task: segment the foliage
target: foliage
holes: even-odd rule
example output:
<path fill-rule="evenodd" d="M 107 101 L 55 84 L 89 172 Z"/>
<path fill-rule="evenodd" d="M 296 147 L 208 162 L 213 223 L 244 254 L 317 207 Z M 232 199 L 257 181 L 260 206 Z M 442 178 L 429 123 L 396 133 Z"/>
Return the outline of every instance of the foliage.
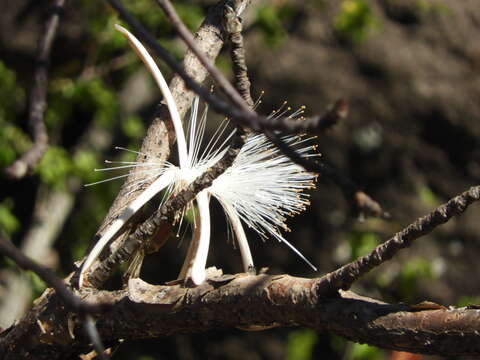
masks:
<path fill-rule="evenodd" d="M 276 46 L 282 43 L 282 42 L 287 35 L 286 28 L 286 24 L 292 21 L 299 11 L 298 7 L 292 4 L 286 2 L 279 5 L 267 5 L 260 7 L 257 11 L 254 25 L 259 28 L 267 44 L 271 46 Z"/>
<path fill-rule="evenodd" d="M 17 84 L 16 76 L 14 72 L 6 67 L 4 63 L 0 60 L 0 127 L 3 131 L 0 131 L 0 168 L 10 163 L 15 159 L 30 146 L 30 141 L 19 126 L 19 118 L 18 114 L 21 108 L 24 104 L 25 96 L 23 91 Z"/>
<path fill-rule="evenodd" d="M 355 43 L 359 43 L 365 40 L 370 33 L 379 26 L 378 21 L 375 17 L 372 11 L 371 6 L 366 0 L 345 0 L 341 2 L 340 10 L 336 16 L 334 27 L 341 39 L 351 41 Z"/>
<path fill-rule="evenodd" d="M 19 229 L 20 223 L 18 219 L 12 212 L 13 202 L 11 198 L 8 198 L 1 202 L 0 203 L 0 230 L 4 231 L 10 235 Z"/>
<path fill-rule="evenodd" d="M 313 330 L 309 329 L 303 329 L 301 330 L 294 330 L 289 333 L 288 338 L 287 349 L 287 353 L 286 360 L 307 360 L 312 359 L 312 351 L 317 341 L 318 336 Z"/>
<path fill-rule="evenodd" d="M 351 250 L 350 252 L 351 260 L 358 258 L 367 254 L 376 247 L 379 243 L 379 238 L 377 234 L 370 232 L 358 231 L 354 231 L 350 233 L 349 243 Z"/>
<path fill-rule="evenodd" d="M 385 358 L 384 351 L 376 347 L 365 344 L 360 344 L 354 343 L 356 344 L 352 344 L 348 358 L 350 360 L 380 360 Z"/>
<path fill-rule="evenodd" d="M 399 283 L 399 288 L 405 301 L 412 301 L 416 297 L 417 291 L 417 283 L 423 278 L 432 278 L 432 270 L 431 263 L 427 259 L 421 258 L 412 258 L 407 261 L 404 265 L 399 275 L 400 285 Z"/>

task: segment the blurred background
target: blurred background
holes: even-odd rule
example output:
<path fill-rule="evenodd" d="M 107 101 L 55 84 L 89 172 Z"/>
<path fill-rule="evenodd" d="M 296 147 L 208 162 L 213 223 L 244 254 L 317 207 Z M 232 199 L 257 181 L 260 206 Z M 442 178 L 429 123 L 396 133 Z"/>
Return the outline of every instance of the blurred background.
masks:
<path fill-rule="evenodd" d="M 480 182 L 480 8 L 477 0 L 303 0 L 254 1 L 245 13 L 245 39 L 254 99 L 265 91 L 258 112 L 269 113 L 287 100 L 291 107 L 307 106 L 307 114 L 320 114 L 339 97 L 347 100 L 351 108 L 348 118 L 316 140 L 324 160 L 355 181 L 392 215 L 389 220 L 371 219 L 359 221 L 339 188 L 323 177 L 318 179 L 317 190 L 311 192 L 312 206 L 304 213 L 288 221 L 292 231 L 285 236 L 320 269 L 316 274 L 286 247 L 273 240 L 262 242 L 254 233 L 249 234 L 257 267 L 269 267 L 269 272 L 314 277 L 333 270 L 373 248 L 406 225 L 453 196 Z M 115 145 L 137 150 L 160 97 L 153 81 L 113 25 L 119 21 L 115 13 L 99 0 L 68 1 L 52 51 L 46 122 L 52 144 L 33 175 L 15 183 L 0 173 L 0 227 L 25 253 L 64 276 L 73 271 L 73 262 L 81 259 L 121 185 L 121 179 L 86 188 L 82 185 L 105 179 L 109 175 L 92 170 L 103 166 L 103 160 L 134 160 L 133 154 L 113 150 Z M 426 300 L 457 306 L 480 303 L 479 220 L 480 210 L 477 205 L 404 251 L 394 259 L 356 283 L 354 291 L 380 300 L 413 304 Z M 352 343 L 330 334 L 295 327 L 256 332 L 229 330 L 125 343 L 113 359 L 289 359 L 427 359 Z M 0 17 L 0 168 L 6 167 L 32 144 L 27 124 L 28 94 L 31 87 L 37 40 L 43 28 L 51 0 L 4 0 Z M 6 258 L 0 258 L 0 327 L 5 328 L 22 315 L 46 286 L 32 273 L 21 272 Z M 183 241 L 173 237 L 161 251 L 147 258 L 142 270 L 142 278 L 156 285 L 175 278 L 181 266 L 189 238 L 188 231 Z M 180 60 L 185 49 L 153 0 L 136 0 L 125 5 Z M 229 273 L 241 272 L 240 256 L 227 239 L 227 227 L 220 207 L 213 203 L 214 230 L 209 263 Z M 196 30 L 213 1 L 174 1 L 177 10 L 190 29 Z M 216 62 L 220 69 L 231 76 L 229 56 L 225 51 Z M 159 64 L 170 79 L 172 74 L 163 64 Z"/>

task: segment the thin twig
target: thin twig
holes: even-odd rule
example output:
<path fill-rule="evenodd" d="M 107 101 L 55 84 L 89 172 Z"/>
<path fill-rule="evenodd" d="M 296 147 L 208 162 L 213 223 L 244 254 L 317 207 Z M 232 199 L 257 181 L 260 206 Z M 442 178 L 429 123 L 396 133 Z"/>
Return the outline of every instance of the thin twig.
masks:
<path fill-rule="evenodd" d="M 254 102 L 251 96 L 250 87 L 251 89 L 251 83 L 248 76 L 248 69 L 246 63 L 246 58 L 242 33 L 242 24 L 241 19 L 237 15 L 233 8 L 226 6 L 224 12 L 224 28 L 229 35 L 230 47 L 230 55 L 232 59 L 234 77 L 235 81 L 235 87 L 248 106 L 253 109 L 254 105 Z"/>
<path fill-rule="evenodd" d="M 319 160 L 310 160 L 303 157 L 282 140 L 279 136 L 272 131 L 268 130 L 264 130 L 265 136 L 286 156 L 309 171 L 314 172 L 328 179 L 341 188 L 344 195 L 354 208 L 354 213 L 361 219 L 370 216 L 385 218 L 389 218 L 389 213 L 383 210 L 380 204 L 372 198 L 350 179 L 336 170 L 335 168 L 328 164 Z"/>
<path fill-rule="evenodd" d="M 212 77 L 234 105 L 238 108 L 247 113 L 252 113 L 251 109 L 248 105 L 227 79 L 205 55 L 198 47 L 193 36 L 184 24 L 176 12 L 169 0 L 157 0 L 157 2 L 163 10 L 174 28 L 185 43 L 196 56 Z"/>
<path fill-rule="evenodd" d="M 123 20 L 131 26 L 131 31 L 154 51 L 175 72 L 181 77 L 189 88 L 196 93 L 217 112 L 226 115 L 243 126 L 249 127 L 256 132 L 261 132 L 265 129 L 283 131 L 289 133 L 306 133 L 316 134 L 324 132 L 322 126 L 318 126 L 325 120 L 323 115 L 307 118 L 301 122 L 287 117 L 283 117 L 272 119 L 259 115 L 246 106 L 237 107 L 240 105 L 235 102 L 236 106 L 232 106 L 208 90 L 203 87 L 189 76 L 184 69 L 167 50 L 162 47 L 156 40 L 125 8 L 118 0 L 105 0 L 115 9 Z M 218 73 L 214 72 L 212 76 L 222 86 L 223 82 L 213 76 Z M 201 59 L 202 55 L 201 51 L 196 51 L 197 56 Z"/>
<path fill-rule="evenodd" d="M 360 216 L 371 215 L 381 217 L 388 217 L 388 213 L 384 212 L 379 204 L 364 192 L 348 178 L 340 174 L 330 166 L 324 163 L 317 164 L 301 157 L 286 145 L 273 131 L 277 130 L 294 133 L 305 132 L 315 134 L 323 131 L 346 116 L 348 108 L 345 101 L 340 100 L 324 114 L 299 121 L 287 117 L 275 118 L 268 118 L 259 115 L 250 109 L 244 111 L 244 105 L 240 108 L 231 106 L 193 80 L 167 51 L 157 43 L 156 39 L 116 0 L 106 0 L 115 8 L 124 21 L 128 23 L 136 35 L 143 40 L 184 80 L 188 87 L 195 92 L 215 110 L 226 115 L 242 125 L 248 127 L 254 131 L 259 132 L 270 133 L 269 139 L 287 156 L 307 170 L 318 173 L 328 178 L 341 187 L 347 197 L 353 204 Z M 168 12 L 170 18 L 175 19 L 174 26 L 184 39 L 191 50 L 225 91 L 231 92 L 232 87 L 222 74 L 217 69 L 210 71 L 211 63 L 191 40 L 191 35 L 181 21 L 172 6 L 168 7 L 168 0 L 157 0 Z M 232 99 L 237 97 L 232 95 Z"/>
<path fill-rule="evenodd" d="M 0 234 L 0 252 L 12 260 L 21 268 L 25 270 L 31 270 L 36 274 L 46 283 L 51 287 L 54 288 L 57 294 L 72 311 L 80 313 L 96 313 L 103 312 L 109 309 L 111 305 L 103 304 L 91 304 L 84 301 L 77 296 L 69 289 L 64 281 L 58 277 L 49 269 L 44 267 L 33 261 L 25 255 L 10 242 L 7 240 Z"/>
<path fill-rule="evenodd" d="M 407 227 L 382 244 L 377 247 L 370 253 L 356 260 L 325 276 L 323 280 L 319 284 L 319 290 L 322 294 L 329 290 L 333 292 L 339 289 L 349 289 L 353 283 L 366 273 L 393 257 L 398 251 L 411 245 L 416 239 L 429 233 L 440 225 L 445 223 L 455 216 L 461 214 L 473 203 L 480 199 L 480 186 L 474 186 L 467 191 L 451 199 L 444 204 L 438 207 L 429 214 L 418 219 Z"/>
<path fill-rule="evenodd" d="M 52 7 L 50 15 L 46 22 L 45 30 L 40 36 L 36 59 L 36 64 L 32 88 L 30 96 L 29 123 L 32 130 L 34 145 L 28 150 L 18 159 L 5 170 L 6 175 L 11 178 L 18 179 L 23 178 L 40 160 L 47 149 L 48 145 L 48 136 L 44 120 L 44 115 L 47 105 L 46 98 L 48 79 L 48 67 L 50 54 L 52 46 L 57 30 L 60 16 L 63 11 L 66 0 L 56 0 Z"/>
<path fill-rule="evenodd" d="M 97 355 L 100 360 L 109 360 L 110 357 L 106 355 L 104 346 L 94 320 L 90 314 L 86 314 L 82 320 L 85 332 L 88 337 L 92 343 L 93 348 Z"/>

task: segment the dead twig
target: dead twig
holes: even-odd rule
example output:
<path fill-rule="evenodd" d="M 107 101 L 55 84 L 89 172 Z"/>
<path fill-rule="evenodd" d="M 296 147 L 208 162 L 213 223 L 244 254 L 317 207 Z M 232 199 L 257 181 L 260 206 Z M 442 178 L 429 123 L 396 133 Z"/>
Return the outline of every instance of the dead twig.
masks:
<path fill-rule="evenodd" d="M 319 288 L 322 293 L 334 292 L 340 289 L 346 290 L 350 288 L 353 283 L 366 273 L 390 259 L 402 249 L 410 246 L 414 240 L 431 232 L 438 226 L 447 222 L 454 216 L 461 214 L 473 203 L 480 199 L 480 186 L 474 186 L 440 206 L 427 215 L 420 218 L 382 244 L 378 246 L 370 253 L 356 260 L 325 276 L 319 284 Z"/>
<path fill-rule="evenodd" d="M 124 21 L 130 25 L 134 33 L 148 44 L 185 82 L 187 86 L 195 92 L 215 110 L 228 116 L 237 122 L 237 124 L 245 126 L 257 132 L 263 132 L 279 149 L 285 155 L 309 171 L 318 173 L 330 179 L 336 184 L 341 187 L 349 201 L 353 203 L 356 212 L 362 217 L 366 215 L 371 216 L 388 217 L 388 213 L 383 210 L 380 205 L 345 176 L 340 174 L 332 167 L 322 162 L 313 162 L 300 156 L 286 144 L 275 134 L 274 130 L 296 133 L 319 133 L 330 127 L 347 115 L 348 107 L 344 100 L 338 100 L 324 115 L 307 118 L 302 121 L 294 120 L 288 117 L 274 118 L 267 118 L 257 114 L 247 106 L 245 102 L 225 77 L 198 48 L 192 36 L 176 13 L 169 0 L 156 0 L 172 21 L 172 24 L 189 48 L 197 57 L 235 106 L 231 106 L 204 88 L 190 77 L 178 63 L 134 17 L 130 15 L 120 2 L 116 0 L 107 0 L 117 11 Z"/>
<path fill-rule="evenodd" d="M 5 169 L 6 175 L 14 179 L 20 179 L 30 172 L 41 159 L 48 148 L 48 136 L 44 120 L 44 115 L 47 105 L 46 98 L 48 79 L 48 67 L 50 54 L 52 46 L 57 30 L 59 22 L 59 18 L 63 11 L 66 0 L 56 0 L 52 7 L 50 16 L 48 18 L 45 25 L 45 30 L 40 36 L 36 59 L 36 64 L 32 88 L 29 101 L 29 124 L 31 128 L 34 142 L 33 146 L 11 165 Z"/>
<path fill-rule="evenodd" d="M 78 313 L 96 313 L 103 312 L 109 309 L 109 305 L 100 303 L 92 304 L 84 301 L 77 296 L 69 289 L 64 281 L 58 277 L 49 269 L 44 267 L 33 261 L 26 256 L 11 243 L 0 234 L 0 252 L 12 260 L 21 268 L 25 270 L 31 270 L 36 274 L 46 283 L 55 290 L 58 295 L 71 310 Z"/>
<path fill-rule="evenodd" d="M 307 118 L 301 122 L 287 117 L 281 117 L 273 119 L 259 115 L 248 107 L 243 100 L 238 100 L 241 96 L 236 96 L 231 93 L 232 89 L 236 92 L 232 85 L 227 85 L 223 79 L 225 78 L 218 70 L 210 72 L 215 81 L 219 84 L 222 90 L 229 89 L 226 93 L 235 105 L 234 107 L 203 87 L 190 76 L 168 51 L 158 44 L 156 40 L 124 7 L 118 0 L 105 0 L 117 11 L 120 16 L 130 27 L 133 33 L 146 44 L 175 72 L 182 78 L 188 88 L 195 92 L 217 112 L 224 114 L 241 125 L 249 128 L 256 132 L 262 132 L 266 129 L 283 131 L 289 133 L 305 133 L 316 134 L 324 132 L 320 124 L 325 120 L 323 115 Z M 202 52 L 197 50 L 190 48 L 199 58 L 203 65 L 208 64 L 208 60 L 202 59 Z"/>
<path fill-rule="evenodd" d="M 227 79 L 203 53 L 198 49 L 193 36 L 179 17 L 169 0 L 157 0 L 157 2 L 163 10 L 174 28 L 185 43 L 189 48 L 197 57 L 201 63 L 207 70 L 222 90 L 233 104 L 242 111 L 248 113 L 254 113 L 248 105 Z"/>
<path fill-rule="evenodd" d="M 226 6 L 224 13 L 224 27 L 229 36 L 230 48 L 230 54 L 233 66 L 234 80 L 235 87 L 248 106 L 253 109 L 254 105 L 254 102 L 251 96 L 250 87 L 251 89 L 251 83 L 248 76 L 248 69 L 246 63 L 246 58 L 242 32 L 242 26 L 241 19 L 237 15 L 233 8 Z"/>

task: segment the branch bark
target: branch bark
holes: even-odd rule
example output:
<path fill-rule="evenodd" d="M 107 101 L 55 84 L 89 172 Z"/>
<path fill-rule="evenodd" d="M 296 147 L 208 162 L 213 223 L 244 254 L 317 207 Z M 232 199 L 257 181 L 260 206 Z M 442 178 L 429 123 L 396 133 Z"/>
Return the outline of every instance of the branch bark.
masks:
<path fill-rule="evenodd" d="M 130 280 L 128 289 L 114 292 L 95 290 L 81 293 L 82 298 L 89 302 L 108 302 L 112 307 L 112 311 L 96 316 L 98 332 L 106 343 L 120 338 L 129 339 L 151 338 L 179 333 L 191 333 L 222 328 L 237 328 L 249 330 L 257 330 L 274 326 L 304 326 L 320 331 L 328 330 L 353 341 L 371 344 L 385 348 L 428 354 L 449 355 L 480 355 L 480 314 L 477 309 L 463 308 L 453 309 L 436 305 L 419 307 L 384 303 L 349 292 L 342 291 L 334 297 L 324 297 L 319 289 L 323 278 L 309 279 L 292 277 L 287 275 L 257 275 L 237 274 L 211 278 L 201 286 L 194 288 L 184 288 L 179 285 L 169 286 L 154 286 L 137 279 Z M 83 332 L 81 320 L 58 306 L 55 296 L 48 290 L 28 316 L 15 327 L 0 334 L 0 359 L 59 359 L 89 351 L 88 342 Z"/>

